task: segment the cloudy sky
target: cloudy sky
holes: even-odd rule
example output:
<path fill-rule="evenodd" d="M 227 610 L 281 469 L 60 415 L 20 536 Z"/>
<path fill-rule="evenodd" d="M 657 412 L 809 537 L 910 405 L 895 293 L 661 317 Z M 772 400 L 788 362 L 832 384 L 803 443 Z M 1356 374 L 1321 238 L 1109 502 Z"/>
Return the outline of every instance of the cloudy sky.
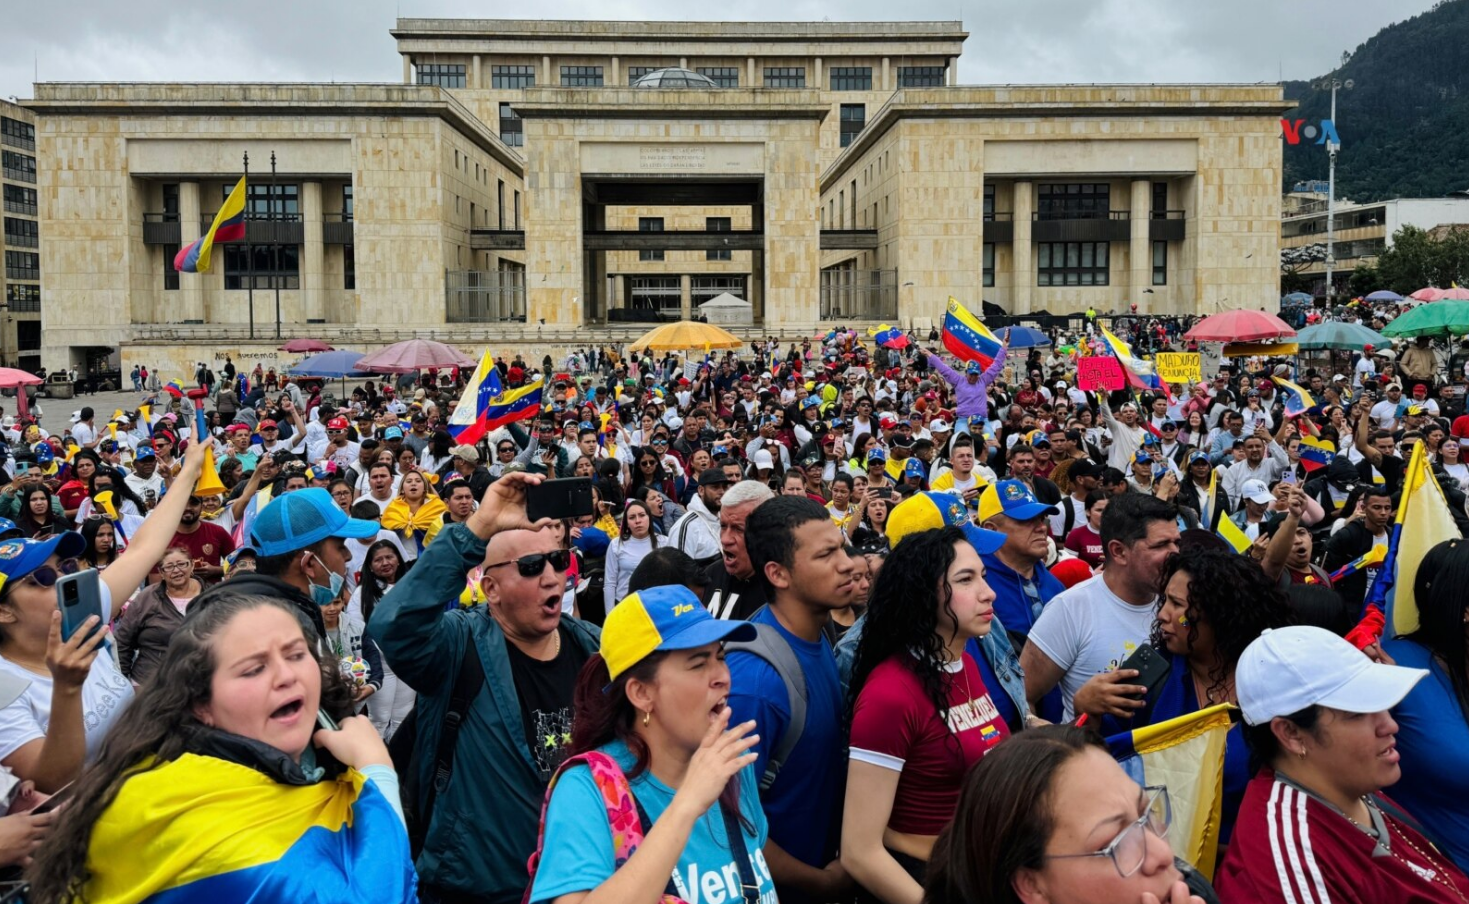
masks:
<path fill-rule="evenodd" d="M 400 81 L 402 67 L 388 32 L 396 17 L 503 17 L 526 13 L 528 5 L 448 0 L 254 0 L 244 3 L 181 3 L 155 0 L 0 0 L 0 97 L 30 97 L 32 81 Z M 959 70 L 963 83 L 1267 81 L 1310 78 L 1332 69 L 1344 50 L 1353 49 L 1383 27 L 1426 11 L 1431 0 L 924 0 L 909 0 L 901 5 L 904 19 L 962 20 L 970 34 Z M 540 17 L 568 19 L 707 19 L 712 9 L 728 20 L 881 20 L 894 18 L 895 4 L 870 0 L 738 0 L 703 7 L 684 0 L 540 0 L 532 6 Z"/>

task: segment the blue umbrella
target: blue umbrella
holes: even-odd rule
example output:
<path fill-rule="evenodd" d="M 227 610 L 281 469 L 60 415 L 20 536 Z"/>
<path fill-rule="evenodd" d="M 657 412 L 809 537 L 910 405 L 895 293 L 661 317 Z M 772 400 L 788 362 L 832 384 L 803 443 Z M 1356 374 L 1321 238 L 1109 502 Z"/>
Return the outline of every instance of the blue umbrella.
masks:
<path fill-rule="evenodd" d="M 1403 296 L 1389 290 L 1377 290 L 1365 296 L 1366 300 L 1375 301 L 1391 301 L 1395 302 L 1403 300 Z"/>
<path fill-rule="evenodd" d="M 1310 303 L 1314 300 L 1312 295 L 1302 292 L 1295 292 L 1285 295 L 1281 300 L 1282 305 L 1291 304 L 1305 304 Z"/>
<path fill-rule="evenodd" d="M 1012 348 L 1046 347 L 1052 344 L 1051 339 L 1043 332 L 1034 328 L 1022 326 L 1002 328 L 995 333 L 1002 341 L 1008 338 Z"/>
<path fill-rule="evenodd" d="M 291 375 L 324 378 L 341 378 L 362 376 L 365 372 L 356 370 L 352 366 L 365 355 L 364 353 L 346 350 L 336 350 L 322 353 L 305 359 L 289 371 Z"/>
<path fill-rule="evenodd" d="M 1301 350 L 1320 350 L 1327 349 L 1350 350 L 1359 350 L 1365 345 L 1369 344 L 1375 347 L 1389 346 L 1391 340 L 1361 324 L 1338 321 L 1329 321 L 1304 328 L 1297 335 L 1296 343 Z"/>

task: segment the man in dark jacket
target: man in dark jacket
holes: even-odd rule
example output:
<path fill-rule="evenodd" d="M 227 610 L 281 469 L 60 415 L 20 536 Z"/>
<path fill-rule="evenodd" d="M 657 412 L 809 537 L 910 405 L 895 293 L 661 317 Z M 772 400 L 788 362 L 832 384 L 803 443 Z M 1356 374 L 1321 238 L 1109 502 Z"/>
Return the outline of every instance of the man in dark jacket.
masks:
<path fill-rule="evenodd" d="M 561 549 L 550 531 L 532 530 L 525 511 L 525 489 L 543 478 L 516 471 L 493 482 L 467 523 L 446 525 L 405 576 L 376 605 L 368 630 L 398 678 L 418 690 L 416 741 L 413 760 L 419 788 L 430 788 L 435 755 L 464 656 L 480 656 L 484 677 L 458 732 L 450 777 L 435 799 L 432 812 L 415 814 L 426 821 L 425 843 L 417 862 L 424 901 L 519 904 L 526 884 L 525 864 L 536 845 L 539 814 L 549 778 L 566 755 L 574 684 L 581 667 L 599 647 L 599 629 L 561 613 L 569 553 Z M 445 602 L 458 599 L 470 570 L 481 565 L 484 607 L 446 611 Z"/>
<path fill-rule="evenodd" d="M 1323 567 L 1329 574 L 1364 555 L 1375 546 L 1387 546 L 1394 508 L 1389 492 L 1381 485 L 1368 486 L 1361 498 L 1361 514 L 1345 512 L 1348 522 L 1329 538 L 1327 542 Z M 1335 582 L 1333 586 L 1353 613 L 1360 609 L 1368 589 L 1375 579 L 1380 566 L 1374 565 L 1360 570 Z"/>

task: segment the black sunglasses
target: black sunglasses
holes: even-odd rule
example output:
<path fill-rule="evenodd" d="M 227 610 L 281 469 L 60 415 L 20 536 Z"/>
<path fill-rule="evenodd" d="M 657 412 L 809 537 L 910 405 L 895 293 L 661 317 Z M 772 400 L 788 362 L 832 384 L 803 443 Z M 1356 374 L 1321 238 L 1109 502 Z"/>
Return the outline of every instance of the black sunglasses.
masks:
<path fill-rule="evenodd" d="M 24 578 L 43 588 L 53 588 L 61 575 L 76 574 L 80 569 L 79 562 L 75 559 L 68 559 L 59 561 L 57 569 L 47 565 L 41 565 Z"/>
<path fill-rule="evenodd" d="M 568 570 L 572 553 L 568 550 L 556 550 L 551 552 L 524 556 L 516 559 L 490 565 L 484 566 L 484 571 L 512 564 L 516 565 L 521 576 L 528 578 L 537 578 L 543 573 L 545 565 L 549 562 L 554 572 L 563 573 Z"/>

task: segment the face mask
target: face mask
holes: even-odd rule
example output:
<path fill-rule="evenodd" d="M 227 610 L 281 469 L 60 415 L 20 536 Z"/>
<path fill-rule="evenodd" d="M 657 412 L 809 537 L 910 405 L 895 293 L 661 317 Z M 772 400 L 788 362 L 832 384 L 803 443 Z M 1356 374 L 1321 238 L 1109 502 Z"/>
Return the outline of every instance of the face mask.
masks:
<path fill-rule="evenodd" d="M 346 580 L 343 576 L 329 570 L 318 556 L 312 555 L 323 569 L 328 571 L 329 577 L 329 587 L 323 587 L 311 582 L 311 594 L 314 602 L 319 606 L 324 607 L 330 604 L 338 598 Z"/>

